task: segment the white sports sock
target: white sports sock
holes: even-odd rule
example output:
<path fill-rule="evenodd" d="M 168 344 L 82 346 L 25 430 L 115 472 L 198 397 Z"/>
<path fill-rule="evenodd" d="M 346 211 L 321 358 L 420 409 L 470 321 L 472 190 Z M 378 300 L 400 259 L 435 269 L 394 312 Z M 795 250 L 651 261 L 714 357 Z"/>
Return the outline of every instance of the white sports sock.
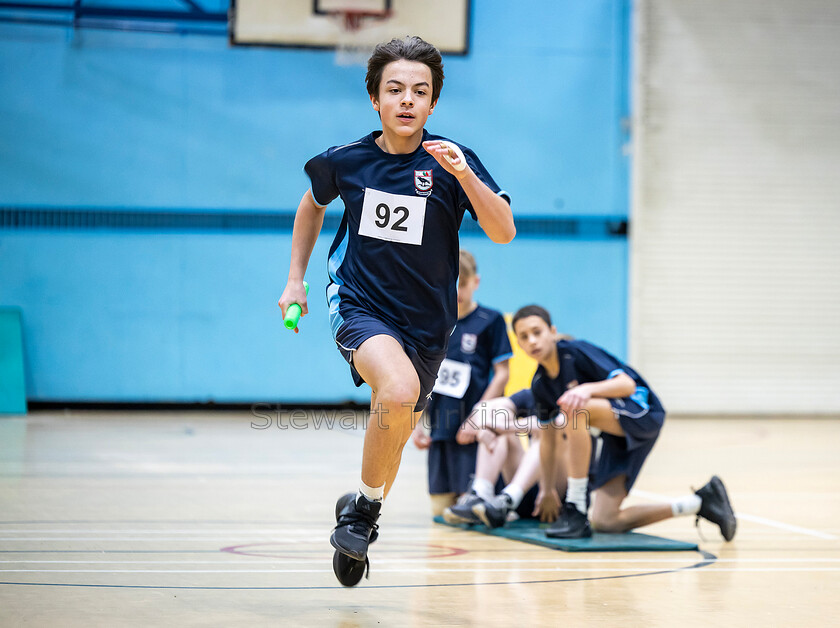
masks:
<path fill-rule="evenodd" d="M 472 485 L 472 489 L 482 500 L 489 501 L 495 494 L 495 487 L 490 481 L 485 479 L 477 477 L 473 479 Z"/>
<path fill-rule="evenodd" d="M 359 495 L 362 495 L 370 501 L 382 501 L 384 498 L 384 494 L 385 484 L 379 487 L 374 488 L 367 485 L 362 481 L 360 481 Z"/>
<path fill-rule="evenodd" d="M 505 487 L 502 492 L 510 497 L 512 503 L 511 508 L 516 509 L 521 503 L 524 496 L 524 491 L 517 485 L 512 484 Z"/>
<path fill-rule="evenodd" d="M 579 511 L 585 515 L 587 514 L 587 508 L 586 504 L 588 481 L 588 477 L 582 478 L 567 478 L 566 502 L 574 504 Z"/>
<path fill-rule="evenodd" d="M 700 497 L 695 494 L 691 494 L 672 500 L 671 507 L 673 516 L 684 516 L 697 514 L 700 509 L 702 501 Z"/>

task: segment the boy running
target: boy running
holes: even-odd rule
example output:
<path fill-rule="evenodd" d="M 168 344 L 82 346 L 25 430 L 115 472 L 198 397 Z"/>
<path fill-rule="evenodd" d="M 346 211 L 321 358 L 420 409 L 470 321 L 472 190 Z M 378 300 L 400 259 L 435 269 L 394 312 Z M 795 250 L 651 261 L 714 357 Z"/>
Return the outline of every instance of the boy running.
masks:
<path fill-rule="evenodd" d="M 312 183 L 302 199 L 295 218 L 289 276 L 279 304 L 284 316 L 289 304 L 300 303 L 303 315 L 308 314 L 303 278 L 323 221 L 325 206 L 340 195 L 346 209 L 329 253 L 327 298 L 332 332 L 338 348 L 349 364 L 356 386 L 366 382 L 372 388 L 371 417 L 365 436 L 358 494 L 345 494 L 336 505 L 337 524 L 329 541 L 337 549 L 333 567 L 341 584 L 352 586 L 359 582 L 367 562 L 368 545 L 377 538 L 377 524 L 382 504 L 397 474 L 403 448 L 431 391 L 457 316 L 456 298 L 459 248 L 458 232 L 464 213 L 469 211 L 493 242 L 507 243 L 516 235 L 509 201 L 473 152 L 423 129 L 438 101 L 444 77 L 440 51 L 416 36 L 378 44 L 369 60 L 366 83 L 373 109 L 379 113 L 382 129 L 353 142 L 332 148 L 311 159 L 304 168 Z"/>

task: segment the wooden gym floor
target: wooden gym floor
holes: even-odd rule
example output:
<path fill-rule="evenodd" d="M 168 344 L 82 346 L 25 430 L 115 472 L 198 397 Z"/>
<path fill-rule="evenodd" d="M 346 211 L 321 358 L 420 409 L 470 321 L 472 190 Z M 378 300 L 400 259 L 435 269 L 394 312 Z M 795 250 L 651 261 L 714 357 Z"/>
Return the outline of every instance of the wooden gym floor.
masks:
<path fill-rule="evenodd" d="M 424 454 L 407 445 L 402 471 L 381 519 L 381 537 L 371 550 L 371 577 L 353 590 L 340 587 L 333 576 L 329 541 L 335 498 L 357 485 L 363 431 L 348 427 L 347 417 L 333 429 L 307 429 L 284 428 L 253 429 L 251 422 L 266 423 L 247 412 L 39 412 L 26 417 L 0 417 L 0 626 L 243 626 L 272 625 L 335 626 L 548 626 L 594 624 L 631 626 L 788 625 L 832 625 L 840 610 L 840 421 L 824 419 L 670 419 L 640 478 L 633 501 L 680 495 L 718 473 L 725 480 L 740 519 L 736 541 L 725 545 L 710 524 L 701 524 L 701 552 L 572 554 L 434 525 L 428 516 Z M 699 540 L 691 518 L 665 521 L 642 531 L 678 539 Z"/>

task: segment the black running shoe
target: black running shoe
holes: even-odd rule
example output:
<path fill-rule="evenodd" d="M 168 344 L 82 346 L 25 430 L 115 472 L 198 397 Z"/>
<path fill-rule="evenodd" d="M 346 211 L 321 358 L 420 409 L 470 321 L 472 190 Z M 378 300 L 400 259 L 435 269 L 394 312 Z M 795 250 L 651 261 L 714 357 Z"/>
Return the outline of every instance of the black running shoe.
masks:
<path fill-rule="evenodd" d="M 369 577 L 369 561 L 367 557 L 363 560 L 357 560 L 336 550 L 333 557 L 333 567 L 336 577 L 343 586 L 352 587 L 358 584 L 364 575 Z M 343 514 L 348 515 L 355 510 L 356 493 L 349 493 L 344 495 L 337 501 L 335 511 L 337 523 Z M 378 533 L 374 527 L 370 539 L 371 543 L 376 540 Z"/>
<path fill-rule="evenodd" d="M 369 562 L 367 557 L 362 561 L 356 560 L 344 554 L 337 550 L 335 550 L 333 558 L 333 567 L 335 575 L 341 584 L 346 587 L 352 587 L 356 585 L 361 581 L 362 577 L 369 573 Z"/>
<path fill-rule="evenodd" d="M 509 495 L 502 493 L 489 500 L 481 500 L 472 507 L 472 512 L 489 528 L 495 528 L 502 527 L 506 523 L 508 514 L 513 508 L 512 501 Z"/>
<path fill-rule="evenodd" d="M 589 520 L 585 514 L 581 513 L 573 503 L 569 502 L 564 504 L 560 515 L 556 521 L 546 528 L 545 532 L 547 537 L 554 538 L 570 539 L 581 538 L 588 538 L 592 536 L 592 532 Z"/>
<path fill-rule="evenodd" d="M 337 518 L 337 524 L 330 538 L 331 545 L 340 552 L 358 561 L 366 561 L 368 545 L 377 538 L 377 523 L 382 503 L 381 501 L 371 501 L 361 495 L 355 500 L 349 499 L 346 494 L 340 498 L 336 504 Z"/>
<path fill-rule="evenodd" d="M 469 492 L 461 495 L 456 504 L 446 508 L 443 512 L 443 517 L 446 522 L 450 524 L 476 524 L 480 523 L 479 518 L 472 511 L 473 506 L 480 502 L 481 498 L 474 492 Z"/>
<path fill-rule="evenodd" d="M 707 484 L 694 493 L 702 499 L 698 517 L 702 517 L 719 526 L 723 538 L 728 542 L 734 538 L 737 526 L 737 521 L 726 490 L 722 481 L 718 476 L 713 476 Z"/>
<path fill-rule="evenodd" d="M 337 523 L 343 511 L 349 507 L 355 501 L 356 497 L 356 493 L 347 493 L 338 499 L 336 503 L 335 510 L 335 514 L 336 521 Z"/>

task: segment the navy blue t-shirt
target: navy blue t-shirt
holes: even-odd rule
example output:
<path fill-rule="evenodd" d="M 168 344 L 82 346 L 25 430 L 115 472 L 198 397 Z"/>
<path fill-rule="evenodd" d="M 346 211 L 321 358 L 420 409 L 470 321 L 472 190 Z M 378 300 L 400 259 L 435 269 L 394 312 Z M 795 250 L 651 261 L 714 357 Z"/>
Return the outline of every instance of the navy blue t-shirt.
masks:
<path fill-rule="evenodd" d="M 459 229 L 465 212 L 476 213 L 458 180 L 443 169 L 421 145 L 411 154 L 389 154 L 374 143 L 382 131 L 377 131 L 350 144 L 331 148 L 308 161 L 305 166 L 315 203 L 324 206 L 340 196 L 345 206 L 343 217 L 329 253 L 328 268 L 330 281 L 327 291 L 333 337 L 349 312 L 355 307 L 381 320 L 400 334 L 406 342 L 426 352 L 444 352 L 457 317 L 457 283 L 459 268 Z M 509 201 L 473 152 L 460 144 L 468 165 L 489 188 Z M 423 141 L 447 139 L 423 131 Z"/>
<path fill-rule="evenodd" d="M 603 349 L 582 340 L 562 340 L 557 342 L 557 347 L 560 371 L 556 378 L 550 378 L 544 367 L 540 365 L 533 378 L 531 388 L 534 395 L 537 417 L 542 422 L 549 422 L 561 411 L 556 402 L 567 390 L 580 384 L 607 380 L 623 372 L 633 379 L 637 387 L 637 391 L 644 389 L 650 409 L 664 412 L 661 402 L 646 382 L 637 372 Z"/>
<path fill-rule="evenodd" d="M 535 416 L 537 413 L 533 392 L 531 388 L 527 388 L 510 395 L 509 398 L 515 407 L 515 417 L 520 418 Z"/>
<path fill-rule="evenodd" d="M 427 410 L 431 427 L 431 439 L 436 440 L 454 440 L 460 426 L 484 393 L 494 373 L 494 364 L 512 358 L 512 351 L 503 315 L 494 310 L 479 305 L 474 311 L 458 321 L 452 334 L 445 360 L 438 374 L 438 379 Z"/>

